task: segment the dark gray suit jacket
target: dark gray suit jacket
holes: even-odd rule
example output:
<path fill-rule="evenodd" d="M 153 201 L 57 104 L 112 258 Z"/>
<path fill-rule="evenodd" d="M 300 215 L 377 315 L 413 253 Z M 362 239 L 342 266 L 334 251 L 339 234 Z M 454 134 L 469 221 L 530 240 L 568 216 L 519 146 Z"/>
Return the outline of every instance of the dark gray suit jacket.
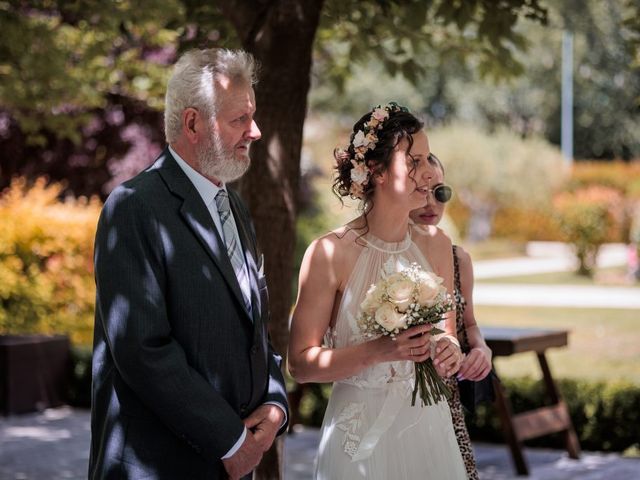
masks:
<path fill-rule="evenodd" d="M 225 477 L 221 457 L 229 451 L 244 430 L 242 420 L 264 402 L 275 401 L 286 407 L 286 391 L 280 368 L 280 358 L 273 351 L 267 339 L 268 298 L 265 279 L 259 272 L 255 235 L 246 210 L 236 193 L 229 190 L 230 202 L 241 240 L 250 276 L 252 307 L 251 315 L 245 306 L 238 282 L 214 223 L 198 192 L 167 149 L 151 167 L 113 191 L 105 203 L 99 222 L 95 246 L 95 270 L 97 290 L 94 342 L 91 434 L 90 479 L 216 479 Z"/>

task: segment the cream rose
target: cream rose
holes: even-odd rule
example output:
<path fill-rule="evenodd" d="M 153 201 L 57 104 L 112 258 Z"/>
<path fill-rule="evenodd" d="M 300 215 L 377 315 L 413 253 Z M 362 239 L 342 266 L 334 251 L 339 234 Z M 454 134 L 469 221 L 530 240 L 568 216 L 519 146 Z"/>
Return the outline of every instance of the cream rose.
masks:
<path fill-rule="evenodd" d="M 405 312 L 408 307 L 413 301 L 412 297 L 414 284 L 407 278 L 400 274 L 394 274 L 387 279 L 387 294 L 390 300 L 397 308 L 401 312 Z"/>
<path fill-rule="evenodd" d="M 362 310 L 370 314 L 372 314 L 381 306 L 382 302 L 382 297 L 384 293 L 384 289 L 382 285 L 371 285 L 365 296 L 365 298 L 360 306 Z"/>
<path fill-rule="evenodd" d="M 403 314 L 396 311 L 395 307 L 389 303 L 385 303 L 379 307 L 375 313 L 375 321 L 385 329 L 390 332 L 402 328 L 406 326 L 406 315 Z"/>
<path fill-rule="evenodd" d="M 419 283 L 418 290 L 418 303 L 423 306 L 430 307 L 434 306 L 438 299 L 442 294 L 446 293 L 446 288 L 440 284 L 442 284 L 443 279 L 434 274 L 430 274 L 426 272 L 420 272 L 418 279 Z"/>

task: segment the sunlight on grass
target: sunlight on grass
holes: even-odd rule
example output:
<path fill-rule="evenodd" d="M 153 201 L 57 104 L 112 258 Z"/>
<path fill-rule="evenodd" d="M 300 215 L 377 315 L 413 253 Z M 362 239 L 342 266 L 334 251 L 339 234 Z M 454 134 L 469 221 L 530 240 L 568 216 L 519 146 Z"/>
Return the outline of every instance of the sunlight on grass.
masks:
<path fill-rule="evenodd" d="M 506 258 L 521 257 L 526 255 L 526 243 L 514 241 L 506 239 L 489 239 L 482 242 L 470 244 L 463 244 L 463 246 L 469 253 L 474 261 L 483 260 L 489 260 Z"/>
<path fill-rule="evenodd" d="M 640 384 L 640 310 L 623 310 L 559 308 L 475 306 L 476 316 L 483 326 L 531 327 L 565 329 L 570 330 L 568 347 L 551 349 L 546 353 L 554 377 L 601 380 L 625 380 Z M 499 374 L 505 376 L 516 376 L 529 375 L 537 378 L 541 376 L 535 352 L 496 358 L 496 368 Z"/>

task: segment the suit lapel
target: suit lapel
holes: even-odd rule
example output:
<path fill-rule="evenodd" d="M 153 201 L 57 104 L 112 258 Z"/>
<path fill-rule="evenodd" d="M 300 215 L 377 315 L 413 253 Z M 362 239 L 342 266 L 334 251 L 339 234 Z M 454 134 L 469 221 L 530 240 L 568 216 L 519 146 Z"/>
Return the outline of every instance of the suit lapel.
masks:
<path fill-rule="evenodd" d="M 180 212 L 185 222 L 199 240 L 203 248 L 211 258 L 249 319 L 249 313 L 246 307 L 238 281 L 227 254 L 226 247 L 217 230 L 209 212 L 198 192 L 166 148 L 161 157 L 155 165 L 171 192 L 181 197 L 183 201 Z"/>

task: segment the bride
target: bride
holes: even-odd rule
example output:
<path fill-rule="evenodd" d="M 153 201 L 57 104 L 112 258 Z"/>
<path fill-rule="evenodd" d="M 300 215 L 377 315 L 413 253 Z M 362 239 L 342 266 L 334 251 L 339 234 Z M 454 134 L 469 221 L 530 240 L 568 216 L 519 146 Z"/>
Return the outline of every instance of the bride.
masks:
<path fill-rule="evenodd" d="M 360 332 L 357 323 L 360 306 L 369 287 L 380 280 L 381 270 L 396 271 L 413 262 L 441 276 L 449 292 L 453 291 L 453 266 L 451 242 L 439 229 L 432 227 L 428 235 L 414 234 L 409 223 L 409 212 L 425 203 L 435 173 L 428 161 L 430 153 L 428 139 L 419 121 L 403 107 L 391 103 L 365 114 L 354 126 L 350 144 L 346 150 L 335 150 L 337 174 L 333 190 L 339 195 L 361 199 L 362 215 L 348 224 L 313 241 L 307 250 L 300 270 L 298 299 L 293 315 L 288 357 L 290 372 L 298 382 L 334 382 L 322 427 L 316 473 L 316 479 L 464 479 L 466 474 L 454 432 L 448 404 L 445 400 L 429 406 L 410 405 L 414 381 L 414 362 L 423 362 L 431 356 L 440 376 L 450 376 L 458 370 L 462 357 L 456 337 L 454 312 L 447 313 L 443 335 L 432 345 L 429 325 L 414 326 L 393 338 L 385 336 L 370 340 Z"/>

